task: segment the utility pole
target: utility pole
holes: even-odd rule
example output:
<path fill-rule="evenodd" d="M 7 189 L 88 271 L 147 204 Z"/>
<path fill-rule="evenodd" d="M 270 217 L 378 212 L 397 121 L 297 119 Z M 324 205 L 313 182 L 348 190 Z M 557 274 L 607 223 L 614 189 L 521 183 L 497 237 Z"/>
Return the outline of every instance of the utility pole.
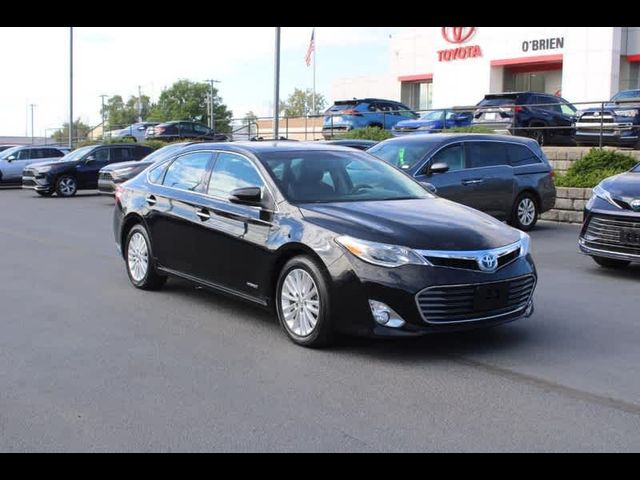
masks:
<path fill-rule="evenodd" d="M 138 122 L 142 122 L 143 121 L 142 116 L 142 97 L 141 86 L 138 86 Z"/>
<path fill-rule="evenodd" d="M 210 129 L 215 130 L 214 107 L 214 83 L 221 83 L 221 81 L 216 80 L 212 79 L 208 79 L 209 80 L 205 80 L 210 84 L 210 89 L 208 103 L 209 127 Z"/>
<path fill-rule="evenodd" d="M 273 130 L 274 138 L 276 141 L 279 137 L 279 93 L 280 71 L 280 39 L 281 27 L 276 27 L 275 36 L 275 47 L 274 70 L 274 107 Z"/>
<path fill-rule="evenodd" d="M 30 104 L 29 106 L 31 110 L 31 143 L 32 145 L 35 143 L 34 140 L 34 107 L 37 105 L 33 104 Z"/>
<path fill-rule="evenodd" d="M 69 54 L 70 67 L 69 74 L 70 85 L 69 98 L 69 144 L 69 148 L 73 148 L 73 132 L 74 128 L 73 113 L 73 27 L 69 27 L 69 41 L 70 39 L 69 46 L 70 49 Z"/>
<path fill-rule="evenodd" d="M 106 131 L 105 118 L 105 105 L 104 100 L 108 95 L 103 94 L 101 95 L 100 95 L 102 102 L 101 117 L 102 115 L 102 136 L 104 139 Z"/>

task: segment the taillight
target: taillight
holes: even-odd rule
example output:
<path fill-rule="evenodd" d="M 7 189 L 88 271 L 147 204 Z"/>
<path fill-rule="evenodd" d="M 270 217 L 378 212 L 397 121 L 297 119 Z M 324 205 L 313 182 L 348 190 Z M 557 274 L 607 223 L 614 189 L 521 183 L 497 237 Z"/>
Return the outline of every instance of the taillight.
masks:
<path fill-rule="evenodd" d="M 115 189 L 115 197 L 116 201 L 120 201 L 124 193 L 124 187 L 120 186 L 122 185 L 117 185 Z"/>
<path fill-rule="evenodd" d="M 362 116 L 362 114 L 356 110 L 354 109 L 348 109 L 341 112 L 342 116 L 343 115 Z"/>
<path fill-rule="evenodd" d="M 514 108 L 514 112 L 519 113 L 523 111 L 525 109 L 521 106 L 515 106 Z"/>
<path fill-rule="evenodd" d="M 551 177 L 554 178 L 556 177 L 556 173 L 552 168 L 551 173 Z"/>

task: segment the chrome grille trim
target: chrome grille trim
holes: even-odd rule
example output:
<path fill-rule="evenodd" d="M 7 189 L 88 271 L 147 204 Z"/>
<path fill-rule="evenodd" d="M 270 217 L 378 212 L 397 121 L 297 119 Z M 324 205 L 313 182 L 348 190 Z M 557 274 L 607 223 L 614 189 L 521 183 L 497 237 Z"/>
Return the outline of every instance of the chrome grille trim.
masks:
<path fill-rule="evenodd" d="M 462 251 L 428 250 L 417 250 L 415 251 L 426 259 L 433 258 L 458 261 L 472 261 L 477 265 L 480 258 L 487 254 L 492 254 L 496 256 L 499 264 L 499 259 L 522 249 L 522 244 L 520 240 L 511 244 L 493 249 L 484 250 Z M 510 264 L 521 256 L 519 254 L 507 263 L 498 266 L 495 270 L 486 272 L 480 269 L 472 269 L 455 266 L 446 265 L 439 264 L 438 266 L 445 268 L 451 268 L 475 271 L 479 271 L 485 273 L 493 273 Z"/>

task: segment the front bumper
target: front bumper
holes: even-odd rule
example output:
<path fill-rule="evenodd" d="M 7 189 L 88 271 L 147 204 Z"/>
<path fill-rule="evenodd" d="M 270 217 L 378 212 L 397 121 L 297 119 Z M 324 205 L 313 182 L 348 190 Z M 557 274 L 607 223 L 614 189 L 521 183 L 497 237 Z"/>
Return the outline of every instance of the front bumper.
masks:
<path fill-rule="evenodd" d="M 410 265 L 396 268 L 384 268 L 368 264 L 346 253 L 329 268 L 333 277 L 332 314 L 337 329 L 357 335 L 394 337 L 403 336 L 418 336 L 431 333 L 459 331 L 487 327 L 509 322 L 531 315 L 533 308 L 533 297 L 537 280 L 536 270 L 530 255 L 518 259 L 493 273 L 446 267 Z M 481 285 L 498 284 L 520 281 L 526 278 L 531 279 L 530 294 L 524 296 L 516 306 L 493 310 L 477 308 L 468 309 L 466 303 L 464 313 L 454 315 L 448 322 L 437 308 L 444 308 L 455 314 L 454 305 L 448 302 L 445 307 L 437 306 L 428 309 L 429 302 L 440 297 L 426 298 L 422 295 L 430 289 L 443 289 L 450 292 L 447 302 L 457 295 L 464 295 L 455 289 L 461 287 L 467 288 L 467 294 L 473 296 L 476 288 Z M 392 328 L 379 325 L 374 321 L 369 305 L 369 300 L 381 302 L 393 309 L 406 323 L 400 328 Z"/>
<path fill-rule="evenodd" d="M 638 141 L 640 137 L 640 126 L 629 122 L 614 122 L 612 123 L 604 123 L 602 126 L 602 141 L 603 145 L 620 146 L 634 146 Z M 576 125 L 575 140 L 581 143 L 597 145 L 600 143 L 600 136 L 601 127 L 599 123 L 589 122 L 578 122 Z"/>
<path fill-rule="evenodd" d="M 101 194 L 110 195 L 114 196 L 116 186 L 118 182 L 110 174 L 100 173 L 98 180 L 98 189 Z"/>
<path fill-rule="evenodd" d="M 590 256 L 604 257 L 619 260 L 635 262 L 640 262 L 640 243 L 629 243 L 623 232 L 632 232 L 640 236 L 640 214 L 630 211 L 621 210 L 614 212 L 602 209 L 590 210 L 586 209 L 585 214 L 585 221 L 578 240 L 578 245 L 581 252 Z"/>
<path fill-rule="evenodd" d="M 38 191 L 51 191 L 54 187 L 46 176 L 41 177 L 35 176 L 22 176 L 22 188 L 27 189 Z"/>

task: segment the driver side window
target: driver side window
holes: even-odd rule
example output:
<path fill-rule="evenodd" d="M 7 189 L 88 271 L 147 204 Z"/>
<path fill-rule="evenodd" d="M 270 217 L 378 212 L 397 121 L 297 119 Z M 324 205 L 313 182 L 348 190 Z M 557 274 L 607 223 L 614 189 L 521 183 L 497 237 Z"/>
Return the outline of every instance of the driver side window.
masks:
<path fill-rule="evenodd" d="M 465 167 L 465 156 L 463 144 L 455 144 L 446 147 L 435 154 L 432 158 L 430 165 L 433 165 L 437 163 L 446 163 L 449 167 L 449 172 L 463 170 Z"/>

